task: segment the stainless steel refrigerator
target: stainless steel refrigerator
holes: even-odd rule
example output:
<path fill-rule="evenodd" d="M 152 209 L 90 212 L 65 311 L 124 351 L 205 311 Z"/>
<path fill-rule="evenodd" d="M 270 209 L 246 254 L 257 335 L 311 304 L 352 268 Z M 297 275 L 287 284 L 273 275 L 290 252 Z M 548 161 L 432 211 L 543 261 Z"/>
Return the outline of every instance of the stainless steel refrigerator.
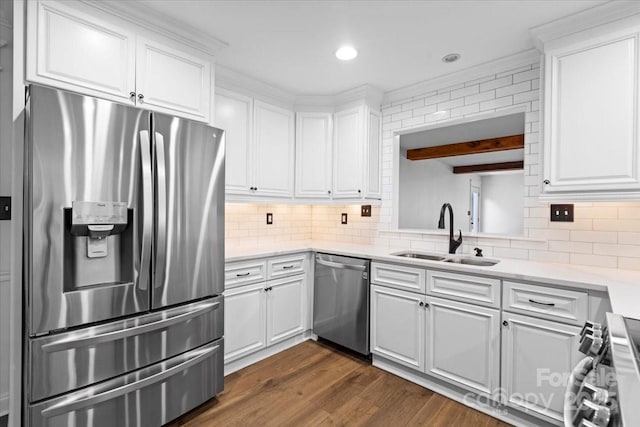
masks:
<path fill-rule="evenodd" d="M 215 396 L 223 387 L 224 193 L 224 131 L 195 122 L 33 84 L 29 89 L 26 111 L 24 274 L 25 278 L 24 357 L 24 425 L 42 426 L 156 426 L 166 423 Z"/>

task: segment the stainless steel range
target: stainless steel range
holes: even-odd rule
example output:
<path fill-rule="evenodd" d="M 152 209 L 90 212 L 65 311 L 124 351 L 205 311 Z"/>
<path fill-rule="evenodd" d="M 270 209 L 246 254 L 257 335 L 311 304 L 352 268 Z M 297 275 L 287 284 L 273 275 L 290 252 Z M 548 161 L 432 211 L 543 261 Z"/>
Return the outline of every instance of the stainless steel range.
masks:
<path fill-rule="evenodd" d="M 27 110 L 25 169 L 25 256 L 24 425 L 38 426 L 157 426 L 169 421 L 216 395 L 223 388 L 224 192 L 224 146 L 223 131 L 194 122 L 40 86 L 30 86 Z"/>
<path fill-rule="evenodd" d="M 607 325 L 602 325 L 588 321 L 582 329 L 579 350 L 586 355 L 578 364 L 569 378 L 564 409 L 564 423 L 566 427 L 630 427 L 640 425 L 640 320 L 628 318 L 607 312 Z"/>

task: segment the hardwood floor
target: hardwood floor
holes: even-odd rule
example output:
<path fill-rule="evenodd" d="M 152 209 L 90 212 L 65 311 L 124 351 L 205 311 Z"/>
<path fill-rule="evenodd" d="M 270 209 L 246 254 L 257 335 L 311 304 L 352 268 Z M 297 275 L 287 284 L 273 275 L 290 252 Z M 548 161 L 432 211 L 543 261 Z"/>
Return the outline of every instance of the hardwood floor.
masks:
<path fill-rule="evenodd" d="M 508 426 L 502 422 L 431 391 L 374 367 L 358 357 L 343 353 L 326 344 L 307 341 L 292 348 L 225 377 L 225 390 L 215 398 L 169 425 L 173 427 L 182 426 L 393 426 Z"/>

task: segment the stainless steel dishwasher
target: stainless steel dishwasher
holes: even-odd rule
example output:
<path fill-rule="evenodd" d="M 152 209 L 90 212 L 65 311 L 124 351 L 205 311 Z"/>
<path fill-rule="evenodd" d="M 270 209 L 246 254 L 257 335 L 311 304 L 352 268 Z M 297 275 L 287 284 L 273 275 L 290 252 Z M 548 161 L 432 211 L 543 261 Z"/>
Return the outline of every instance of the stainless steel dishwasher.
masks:
<path fill-rule="evenodd" d="M 369 355 L 369 280 L 370 260 L 328 254 L 318 253 L 315 258 L 314 301 L 313 314 L 313 332 L 320 337 L 365 355 Z"/>

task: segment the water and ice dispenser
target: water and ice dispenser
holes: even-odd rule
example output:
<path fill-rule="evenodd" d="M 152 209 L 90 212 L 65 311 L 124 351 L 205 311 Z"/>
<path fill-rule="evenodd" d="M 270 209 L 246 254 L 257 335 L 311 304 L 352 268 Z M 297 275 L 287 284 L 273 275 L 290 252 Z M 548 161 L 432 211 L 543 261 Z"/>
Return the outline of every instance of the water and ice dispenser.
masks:
<path fill-rule="evenodd" d="M 69 290 L 84 286 L 103 284 L 131 282 L 133 278 L 134 243 L 133 228 L 133 210 L 127 208 L 126 202 L 100 202 L 74 201 L 71 208 L 65 208 L 65 287 Z"/>

